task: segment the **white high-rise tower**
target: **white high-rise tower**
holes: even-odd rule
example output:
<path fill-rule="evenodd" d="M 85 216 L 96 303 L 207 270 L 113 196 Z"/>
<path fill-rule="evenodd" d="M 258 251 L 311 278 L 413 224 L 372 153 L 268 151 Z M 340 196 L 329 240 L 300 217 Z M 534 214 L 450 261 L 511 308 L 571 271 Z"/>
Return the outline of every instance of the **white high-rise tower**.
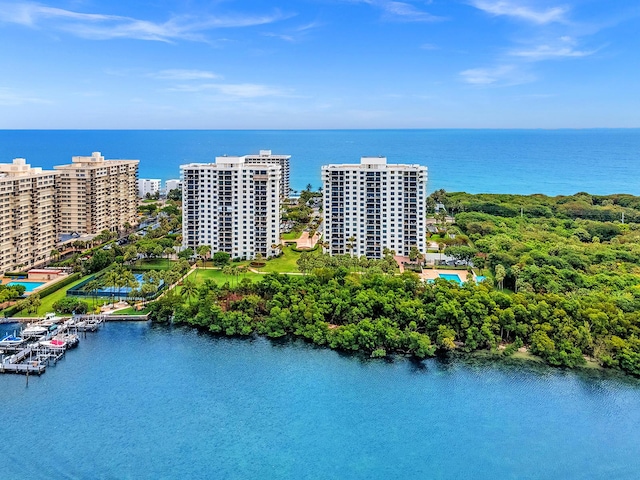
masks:
<path fill-rule="evenodd" d="M 277 253 L 275 246 L 280 244 L 280 202 L 281 166 L 277 164 L 247 164 L 244 157 L 216 157 L 215 163 L 203 164 L 194 163 L 181 166 L 183 195 L 183 246 L 195 248 L 201 245 L 210 245 L 212 253 L 223 251 L 229 253 L 232 258 L 254 259 L 258 253 L 267 258 Z"/>
<path fill-rule="evenodd" d="M 332 255 L 349 254 L 371 258 L 383 258 L 385 248 L 395 251 L 396 255 L 408 256 L 413 245 L 421 252 L 426 252 L 425 206 L 427 174 L 427 167 L 419 165 L 387 164 L 386 157 L 362 157 L 360 164 L 326 165 L 322 167 L 322 174 L 324 201 L 324 227 L 325 241 L 329 242 L 329 251 Z"/>

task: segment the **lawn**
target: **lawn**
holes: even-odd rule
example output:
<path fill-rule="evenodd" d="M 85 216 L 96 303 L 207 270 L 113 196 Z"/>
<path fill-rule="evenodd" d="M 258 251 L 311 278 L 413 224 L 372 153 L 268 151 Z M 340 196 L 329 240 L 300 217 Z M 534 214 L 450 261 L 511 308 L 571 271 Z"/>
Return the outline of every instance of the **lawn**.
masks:
<path fill-rule="evenodd" d="M 137 310 L 133 307 L 129 307 L 125 309 L 119 310 L 115 312 L 114 311 L 114 315 L 145 315 L 150 312 L 150 306 L 149 308 L 148 306 L 141 310 Z"/>
<path fill-rule="evenodd" d="M 149 259 L 143 259 L 136 262 L 132 267 L 133 271 L 137 268 L 145 269 L 168 270 L 172 265 L 173 261 L 169 259 L 163 258 L 151 258 Z"/>
<path fill-rule="evenodd" d="M 301 254 L 300 252 L 294 252 L 290 246 L 284 248 L 282 256 L 268 260 L 265 266 L 257 269 L 258 271 L 272 273 L 295 273 L 299 272 L 297 261 Z"/>
<path fill-rule="evenodd" d="M 290 231 L 292 232 L 283 233 L 280 237 L 284 240 L 295 240 L 299 238 L 302 232 L 298 231 Z"/>
<path fill-rule="evenodd" d="M 235 275 L 224 275 L 220 269 L 197 269 L 188 276 L 189 280 L 194 281 L 198 284 L 203 282 L 207 279 L 210 279 L 219 284 L 223 284 L 227 282 L 231 285 L 235 285 L 236 281 L 240 282 L 243 278 L 247 278 L 253 281 L 259 280 L 262 276 L 262 275 L 251 272 L 241 273 L 236 279 Z M 178 285 L 177 289 L 178 293 L 180 288 Z"/>
<path fill-rule="evenodd" d="M 216 283 L 221 284 L 228 282 L 233 286 L 244 278 L 247 278 L 253 281 L 259 280 L 265 273 L 300 273 L 296 263 L 301 254 L 300 252 L 296 252 L 290 247 L 285 247 L 282 256 L 275 258 L 266 261 L 266 266 L 254 269 L 262 273 L 261 274 L 250 272 L 242 273 L 237 277 L 234 275 L 227 275 L 223 274 L 221 269 L 198 269 L 189 275 L 189 279 L 194 281 L 199 284 L 208 279 L 214 280 Z M 234 262 L 229 265 L 233 266 L 246 266 L 251 262 L 246 261 L 238 263 Z M 320 253 L 319 249 L 312 253 Z M 180 291 L 179 285 L 176 291 Z"/>
<path fill-rule="evenodd" d="M 77 285 L 93 275 L 88 275 L 70 284 L 65 286 L 58 290 L 43 298 L 41 306 L 38 309 L 36 313 L 29 314 L 25 311 L 22 311 L 15 314 L 16 317 L 43 317 L 46 313 L 54 311 L 52 304 L 65 297 L 67 290 Z M 90 298 L 80 298 L 88 302 L 91 307 L 92 302 Z"/>

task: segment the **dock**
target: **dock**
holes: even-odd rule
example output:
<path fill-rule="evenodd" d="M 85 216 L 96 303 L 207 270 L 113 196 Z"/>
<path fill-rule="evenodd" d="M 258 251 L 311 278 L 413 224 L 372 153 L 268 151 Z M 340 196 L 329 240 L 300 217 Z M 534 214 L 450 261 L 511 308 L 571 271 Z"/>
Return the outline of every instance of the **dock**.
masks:
<path fill-rule="evenodd" d="M 23 337 L 21 336 L 6 343 L 0 342 L 0 373 L 16 373 L 28 375 L 40 375 L 46 371 L 47 366 L 54 365 L 65 356 L 66 351 L 77 346 L 80 340 L 80 331 L 86 336 L 86 332 L 96 332 L 104 323 L 106 315 L 80 315 L 69 318 L 58 317 L 49 313 L 45 318 L 39 319 L 30 318 L 28 328 L 39 327 L 44 331 L 40 334 L 31 333 Z"/>

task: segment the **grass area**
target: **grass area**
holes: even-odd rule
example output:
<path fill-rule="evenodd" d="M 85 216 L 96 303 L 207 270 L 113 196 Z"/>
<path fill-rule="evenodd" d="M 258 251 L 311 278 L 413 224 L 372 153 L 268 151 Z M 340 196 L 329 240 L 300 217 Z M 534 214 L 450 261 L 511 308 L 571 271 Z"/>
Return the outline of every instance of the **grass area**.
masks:
<path fill-rule="evenodd" d="M 298 231 L 290 231 L 292 232 L 283 233 L 280 237 L 284 240 L 295 240 L 299 238 L 302 232 Z"/>
<path fill-rule="evenodd" d="M 141 310 L 135 310 L 135 308 L 131 307 L 121 310 L 116 311 L 113 315 L 145 315 L 150 312 L 150 308 L 148 306 Z"/>
<path fill-rule="evenodd" d="M 194 281 L 198 284 L 203 282 L 208 278 L 219 284 L 223 284 L 228 282 L 233 286 L 244 278 L 248 278 L 252 281 L 258 281 L 264 275 L 251 272 L 242 273 L 237 277 L 234 275 L 225 275 L 221 269 L 201 269 L 199 268 L 190 274 L 188 278 Z M 296 263 L 302 252 L 294 252 L 291 247 L 285 247 L 282 256 L 275 258 L 266 261 L 265 267 L 256 268 L 257 271 L 267 273 L 300 273 Z M 230 266 L 249 266 L 249 261 L 233 262 Z M 175 291 L 180 292 L 180 286 L 178 286 Z M 316 250 L 315 253 L 320 253 L 320 250 Z"/>
<path fill-rule="evenodd" d="M 284 248 L 282 256 L 268 260 L 265 266 L 258 269 L 256 269 L 262 272 L 275 273 L 295 273 L 300 271 L 296 263 L 302 252 L 295 252 L 290 246 Z"/>
<path fill-rule="evenodd" d="M 539 356 L 534 355 L 528 351 L 520 352 L 522 351 L 515 351 L 511 357 L 520 359 L 524 360 L 533 361 L 539 363 L 544 363 L 544 359 L 543 361 Z"/>
<path fill-rule="evenodd" d="M 36 313 L 30 314 L 25 311 L 18 312 L 14 316 L 21 317 L 43 317 L 46 313 L 54 311 L 53 307 L 53 303 L 65 297 L 67 290 L 77 285 L 93 275 L 88 275 L 76 281 L 43 298 L 41 306 L 38 309 Z M 81 300 L 87 301 L 91 307 L 92 302 L 90 298 L 81 298 Z"/>
<path fill-rule="evenodd" d="M 235 285 L 236 281 L 240 282 L 243 278 L 247 278 L 253 281 L 259 280 L 262 276 L 262 275 L 251 272 L 241 273 L 236 279 L 235 275 L 224 275 L 220 269 L 207 269 L 205 270 L 199 269 L 192 272 L 187 278 L 192 281 L 194 281 L 198 284 L 203 282 L 208 279 L 212 280 L 219 284 L 223 284 L 227 282 L 231 285 Z M 176 291 L 180 292 L 180 287 L 178 286 Z"/>
<path fill-rule="evenodd" d="M 146 268 L 150 268 L 158 270 L 166 270 L 170 268 L 173 262 L 172 260 L 164 258 L 152 258 L 148 259 L 143 259 L 136 262 L 132 267 L 135 270 L 136 267 Z"/>

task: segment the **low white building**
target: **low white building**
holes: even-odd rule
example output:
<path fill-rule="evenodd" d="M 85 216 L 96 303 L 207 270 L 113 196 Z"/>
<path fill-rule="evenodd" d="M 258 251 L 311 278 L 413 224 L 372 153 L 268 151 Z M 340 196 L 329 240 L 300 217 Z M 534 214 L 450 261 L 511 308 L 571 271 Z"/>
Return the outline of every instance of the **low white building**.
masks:
<path fill-rule="evenodd" d="M 160 179 L 138 179 L 138 195 L 142 198 L 146 198 L 147 194 L 153 196 L 160 191 L 160 187 L 161 181 Z"/>
<path fill-rule="evenodd" d="M 177 189 L 181 189 L 182 185 L 181 181 L 178 179 L 170 179 L 165 181 L 165 193 L 167 193 L 173 190 Z"/>
<path fill-rule="evenodd" d="M 201 245 L 210 245 L 212 254 L 221 251 L 229 253 L 232 258 L 241 258 L 254 259 L 258 253 L 266 258 L 275 255 L 278 251 L 277 246 L 280 242 L 280 196 L 281 166 L 277 164 L 247 164 L 244 157 L 216 157 L 215 163 L 202 164 L 196 163 L 181 166 L 183 184 L 182 188 L 183 222 L 183 246 L 195 249 Z"/>

